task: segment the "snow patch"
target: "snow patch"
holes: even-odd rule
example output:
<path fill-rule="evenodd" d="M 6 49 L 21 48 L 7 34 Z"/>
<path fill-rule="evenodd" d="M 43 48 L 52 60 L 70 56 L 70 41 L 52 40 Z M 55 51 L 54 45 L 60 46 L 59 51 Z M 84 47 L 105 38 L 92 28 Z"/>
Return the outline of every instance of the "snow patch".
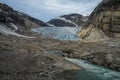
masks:
<path fill-rule="evenodd" d="M 62 17 L 58 17 L 54 18 L 57 19 L 70 23 L 76 26 L 77 28 L 78 26 L 78 25 L 70 20 L 68 20 Z"/>
<path fill-rule="evenodd" d="M 25 38 L 34 38 L 36 37 L 31 37 L 22 35 L 15 32 L 14 32 L 8 28 L 6 28 L 8 27 L 4 25 L 0 25 L 0 33 L 6 35 L 12 35 Z"/>
<path fill-rule="evenodd" d="M 71 16 L 72 19 L 75 19 L 75 16 Z"/>
<path fill-rule="evenodd" d="M 46 24 L 51 27 L 55 27 L 55 25 L 48 23 Z"/>
<path fill-rule="evenodd" d="M 9 24 L 13 27 L 14 27 L 15 31 L 16 30 L 20 29 L 14 24 L 12 23 Z"/>
<path fill-rule="evenodd" d="M 1 12 L 2 12 L 1 8 L 0 11 Z"/>

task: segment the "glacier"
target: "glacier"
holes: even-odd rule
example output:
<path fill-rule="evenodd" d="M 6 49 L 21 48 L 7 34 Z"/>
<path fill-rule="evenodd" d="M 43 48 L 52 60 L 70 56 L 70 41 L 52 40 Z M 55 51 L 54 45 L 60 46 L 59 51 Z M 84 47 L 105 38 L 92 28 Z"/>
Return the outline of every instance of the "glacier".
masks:
<path fill-rule="evenodd" d="M 80 39 L 77 34 L 77 31 L 78 33 L 81 29 L 81 27 L 39 27 L 41 28 L 32 29 L 33 32 L 36 32 L 43 35 L 44 37 L 48 38 L 52 38 L 62 40 L 68 40 L 72 41 L 75 40 L 79 40 Z"/>

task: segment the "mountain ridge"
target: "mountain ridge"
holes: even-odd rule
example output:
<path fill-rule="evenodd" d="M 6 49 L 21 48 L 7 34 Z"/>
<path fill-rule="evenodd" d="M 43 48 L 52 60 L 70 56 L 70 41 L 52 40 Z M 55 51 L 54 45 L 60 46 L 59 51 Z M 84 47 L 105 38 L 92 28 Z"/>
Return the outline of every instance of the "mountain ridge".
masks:
<path fill-rule="evenodd" d="M 77 27 L 81 26 L 85 24 L 88 18 L 88 16 L 83 16 L 79 14 L 75 13 L 71 13 L 73 14 L 70 14 L 59 16 L 55 18 L 54 18 L 47 22 L 48 23 L 55 26 L 60 27 L 64 27 L 68 26 L 73 27 Z"/>
<path fill-rule="evenodd" d="M 30 33 L 32 28 L 37 28 L 41 26 L 49 26 L 44 22 L 42 21 L 32 17 L 24 13 L 22 13 L 18 11 L 15 10 L 9 6 L 3 3 L 0 3 L 0 23 L 13 31 L 21 34 L 25 34 Z"/>

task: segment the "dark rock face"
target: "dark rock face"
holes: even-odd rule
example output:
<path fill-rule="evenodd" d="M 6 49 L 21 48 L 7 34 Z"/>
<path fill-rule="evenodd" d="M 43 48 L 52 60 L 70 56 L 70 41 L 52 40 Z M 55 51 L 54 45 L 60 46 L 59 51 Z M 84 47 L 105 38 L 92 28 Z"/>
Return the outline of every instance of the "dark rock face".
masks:
<path fill-rule="evenodd" d="M 49 21 L 48 22 L 48 23 L 59 27 L 60 25 L 61 27 L 68 26 L 72 26 L 70 27 L 77 26 L 83 26 L 86 22 L 88 18 L 88 17 L 80 15 L 81 14 L 68 14 L 70 15 L 66 15 L 60 16 Z"/>
<path fill-rule="evenodd" d="M 70 20 L 78 25 L 83 25 L 87 22 L 88 18 L 88 16 L 83 16 L 79 14 L 71 14 L 69 15 L 65 15 L 61 16 L 64 17 L 69 20 Z"/>
<path fill-rule="evenodd" d="M 0 14 L 0 18 L 1 16 L 0 21 L 3 22 L 10 23 L 11 22 L 15 22 L 13 23 L 17 22 L 15 23 L 19 22 L 23 24 L 24 23 L 21 19 L 21 17 L 19 18 L 18 16 L 20 15 L 16 14 L 16 13 L 12 8 L 5 4 L 0 4 L 0 10 L 1 8 Z"/>
<path fill-rule="evenodd" d="M 69 26 L 76 26 L 74 24 L 66 22 L 62 20 L 58 19 L 54 19 L 52 20 L 51 20 L 47 23 L 54 25 L 55 26 L 59 26 L 57 27 L 62 26 L 60 27 Z"/>
<path fill-rule="evenodd" d="M 25 33 L 25 32 L 30 30 L 30 29 L 42 26 L 47 26 L 47 24 L 30 16 L 26 14 L 18 12 L 19 11 L 12 10 L 14 9 L 5 4 L 0 3 L 0 21 L 1 23 L 6 25 L 10 28 L 12 28 L 11 24 L 13 24 L 18 27 L 18 30 L 15 31 L 21 33 Z"/>
<path fill-rule="evenodd" d="M 103 0 L 95 9 L 91 15 L 90 16 L 88 21 L 85 26 L 86 27 L 83 32 L 82 30 L 79 34 L 81 36 L 85 38 L 88 37 L 91 32 L 91 29 L 85 33 L 84 34 L 85 29 L 87 29 L 91 27 L 92 28 L 98 28 L 102 30 L 105 34 L 105 35 L 109 37 L 113 37 L 120 38 L 120 0 Z"/>

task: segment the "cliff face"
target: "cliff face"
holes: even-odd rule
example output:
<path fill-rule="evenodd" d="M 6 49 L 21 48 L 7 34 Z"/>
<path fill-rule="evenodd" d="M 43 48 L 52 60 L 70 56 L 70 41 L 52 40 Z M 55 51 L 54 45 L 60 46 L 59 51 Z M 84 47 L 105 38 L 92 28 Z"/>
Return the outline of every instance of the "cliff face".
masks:
<path fill-rule="evenodd" d="M 103 0 L 95 9 L 90 16 L 86 24 L 84 29 L 78 33 L 79 36 L 84 39 L 87 40 L 92 40 L 91 36 L 90 36 L 92 32 L 93 28 L 99 32 L 98 29 L 102 31 L 102 33 L 104 33 L 104 36 L 107 36 L 105 37 L 102 37 L 103 35 L 99 34 L 100 37 L 100 35 L 102 36 L 97 39 L 102 39 L 100 38 L 107 39 L 105 38 L 107 37 L 111 37 L 120 38 L 120 0 Z M 97 34 L 92 34 L 92 36 L 95 35 Z M 89 39 L 88 38 L 89 36 Z"/>
<path fill-rule="evenodd" d="M 5 4 L 1 3 L 0 4 L 0 24 L 4 24 L 5 25 L 9 28 L 19 33 L 27 33 L 25 32 L 32 30 L 30 29 L 38 27 L 43 26 L 47 26 L 47 24 L 30 16 L 26 14 L 16 11 L 12 8 Z"/>
<path fill-rule="evenodd" d="M 55 26 L 62 27 L 69 26 L 74 27 L 83 26 L 86 22 L 88 18 L 87 16 L 83 16 L 79 14 L 68 14 L 70 15 L 66 15 L 60 16 L 49 21 L 47 22 L 50 24 L 54 25 Z"/>

